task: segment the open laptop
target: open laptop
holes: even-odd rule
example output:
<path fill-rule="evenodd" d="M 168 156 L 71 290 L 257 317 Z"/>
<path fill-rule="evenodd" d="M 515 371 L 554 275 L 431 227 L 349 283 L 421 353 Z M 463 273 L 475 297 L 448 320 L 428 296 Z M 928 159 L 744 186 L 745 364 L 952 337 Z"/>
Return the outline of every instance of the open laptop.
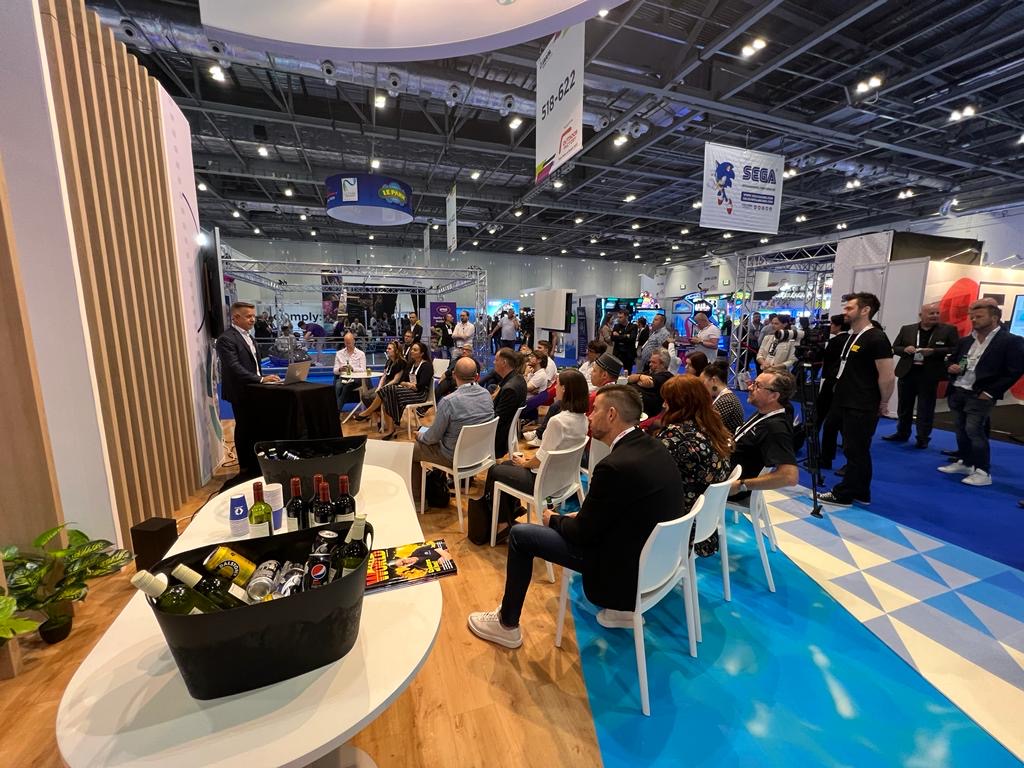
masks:
<path fill-rule="evenodd" d="M 307 361 L 291 363 L 288 366 L 286 374 L 281 384 L 285 385 L 306 381 L 312 364 L 312 359 Z"/>

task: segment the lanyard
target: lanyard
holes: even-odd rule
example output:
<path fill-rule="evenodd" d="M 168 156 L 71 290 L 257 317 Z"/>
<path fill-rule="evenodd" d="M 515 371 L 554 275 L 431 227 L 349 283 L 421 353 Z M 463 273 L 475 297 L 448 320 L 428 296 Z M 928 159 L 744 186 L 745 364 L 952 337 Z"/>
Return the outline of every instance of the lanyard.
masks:
<path fill-rule="evenodd" d="M 864 333 L 874 327 L 869 325 L 868 327 L 863 329 L 850 339 L 844 347 L 840 362 L 840 366 L 836 376 L 837 381 L 842 376 L 846 366 L 849 355 L 859 339 Z"/>
<path fill-rule="evenodd" d="M 785 413 L 785 408 L 780 408 L 766 414 L 760 414 L 754 417 L 738 429 L 734 436 L 734 444 L 739 442 L 739 440 L 754 428 L 758 424 L 776 415 Z"/>

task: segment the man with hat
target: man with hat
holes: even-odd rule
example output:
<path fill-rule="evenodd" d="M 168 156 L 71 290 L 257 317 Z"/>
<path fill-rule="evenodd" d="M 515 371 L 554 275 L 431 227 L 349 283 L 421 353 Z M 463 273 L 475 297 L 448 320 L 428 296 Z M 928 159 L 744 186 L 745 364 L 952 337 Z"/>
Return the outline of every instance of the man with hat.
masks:
<path fill-rule="evenodd" d="M 618 376 L 622 368 L 622 363 L 616 356 L 609 352 L 605 352 L 594 362 L 590 372 L 590 380 L 591 386 L 588 397 L 588 415 L 592 412 L 597 394 L 601 388 L 617 382 Z M 525 433 L 524 438 L 530 447 L 539 448 L 543 437 L 544 429 L 548 421 L 560 412 L 560 401 L 555 401 L 550 407 L 546 414 L 544 424 L 540 425 L 537 430 Z"/>

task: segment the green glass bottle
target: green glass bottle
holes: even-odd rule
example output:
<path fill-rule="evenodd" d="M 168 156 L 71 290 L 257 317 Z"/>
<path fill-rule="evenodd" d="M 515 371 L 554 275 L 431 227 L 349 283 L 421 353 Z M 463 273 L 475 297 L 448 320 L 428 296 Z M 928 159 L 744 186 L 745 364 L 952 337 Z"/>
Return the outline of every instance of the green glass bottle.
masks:
<path fill-rule="evenodd" d="M 202 574 L 183 564 L 178 564 L 172 571 L 173 576 L 188 587 L 205 596 L 221 608 L 228 609 L 240 607 L 248 604 L 245 591 L 226 579 L 221 578 L 213 574 Z"/>
<path fill-rule="evenodd" d="M 131 580 L 133 585 L 155 600 L 157 608 L 164 612 L 180 615 L 217 612 L 221 609 L 208 598 L 183 584 L 169 586 L 163 577 L 156 576 L 147 571 L 143 570 L 134 575 Z"/>
<path fill-rule="evenodd" d="M 272 522 L 272 508 L 264 499 L 264 491 L 262 482 L 253 482 L 253 496 L 254 500 L 249 511 L 250 537 L 254 538 L 273 535 Z"/>
<path fill-rule="evenodd" d="M 346 537 L 345 543 L 339 548 L 342 552 L 341 557 L 341 577 L 345 576 L 363 567 L 369 551 L 365 541 L 365 535 L 366 513 L 357 513 Z"/>

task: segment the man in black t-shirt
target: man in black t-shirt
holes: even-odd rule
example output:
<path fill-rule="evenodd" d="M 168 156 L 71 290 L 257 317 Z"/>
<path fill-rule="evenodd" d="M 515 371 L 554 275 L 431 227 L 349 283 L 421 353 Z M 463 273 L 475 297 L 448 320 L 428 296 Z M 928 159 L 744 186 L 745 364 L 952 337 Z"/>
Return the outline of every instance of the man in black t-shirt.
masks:
<path fill-rule="evenodd" d="M 798 481 L 797 461 L 794 453 L 791 420 L 785 409 L 796 388 L 795 378 L 788 371 L 764 371 L 750 384 L 748 401 L 758 411 L 735 432 L 735 447 L 731 458 L 732 466 L 742 466 L 741 478 L 733 483 L 729 497 L 735 501 L 742 501 L 749 497 L 751 490 L 772 490 L 796 485 Z M 772 472 L 764 475 L 760 474 L 765 467 L 775 467 Z"/>
<path fill-rule="evenodd" d="M 879 299 L 871 293 L 854 293 L 844 297 L 843 312 L 850 327 L 847 340 L 843 345 L 828 422 L 842 432 L 844 440 L 844 454 L 847 460 L 846 473 L 840 483 L 819 498 L 823 503 L 835 506 L 850 506 L 853 502 L 870 503 L 872 470 L 870 446 L 879 417 L 886 414 L 888 403 L 895 386 L 894 365 L 892 348 L 884 332 L 873 324 L 872 319 L 880 307 Z"/>
<path fill-rule="evenodd" d="M 648 418 L 657 416 L 661 413 L 663 402 L 660 392 L 662 385 L 674 376 L 668 369 L 671 360 L 671 356 L 667 350 L 659 349 L 654 352 L 650 358 L 649 373 L 643 374 L 631 374 L 627 380 L 628 384 L 636 389 L 642 398 L 644 410 Z"/>

